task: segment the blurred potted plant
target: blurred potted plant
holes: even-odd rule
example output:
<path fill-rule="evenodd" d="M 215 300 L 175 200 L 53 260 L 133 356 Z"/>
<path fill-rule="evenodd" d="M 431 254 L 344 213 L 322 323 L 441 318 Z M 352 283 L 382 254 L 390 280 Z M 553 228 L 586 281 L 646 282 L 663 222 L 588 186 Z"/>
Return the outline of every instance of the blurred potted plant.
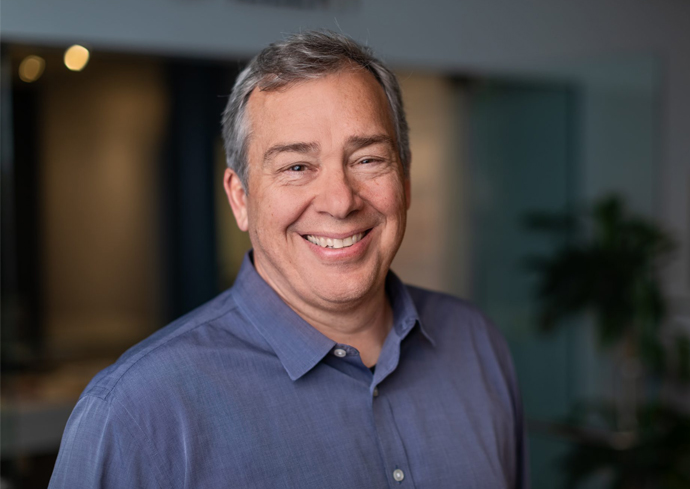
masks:
<path fill-rule="evenodd" d="M 596 471 L 608 469 L 615 488 L 690 487 L 690 418 L 675 407 L 666 404 L 659 398 L 660 384 L 686 382 L 690 379 L 690 342 L 686 335 L 676 335 L 670 349 L 662 343 L 660 329 L 665 320 L 666 306 L 659 279 L 659 270 L 675 248 L 671 239 L 654 221 L 630 214 L 620 197 L 609 196 L 596 203 L 592 211 L 578 215 L 534 213 L 528 216 L 526 223 L 529 229 L 563 237 L 563 243 L 552 256 L 529 257 L 529 265 L 538 275 L 539 326 L 542 331 L 549 332 L 564 324 L 564 320 L 586 312 L 593 316 L 601 346 L 612 353 L 620 381 L 614 405 L 604 402 L 579 408 L 569 421 L 571 426 L 583 426 L 583 422 L 594 415 L 606 423 L 607 429 L 603 436 L 593 436 L 590 429 L 575 430 L 577 443 L 564 460 L 569 487 L 574 487 Z"/>

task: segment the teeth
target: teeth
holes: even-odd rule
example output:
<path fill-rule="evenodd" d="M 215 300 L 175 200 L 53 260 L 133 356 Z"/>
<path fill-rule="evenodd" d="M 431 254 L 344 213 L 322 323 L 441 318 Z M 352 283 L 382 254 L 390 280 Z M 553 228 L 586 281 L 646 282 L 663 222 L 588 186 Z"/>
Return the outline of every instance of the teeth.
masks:
<path fill-rule="evenodd" d="M 325 248 L 330 248 L 337 249 L 349 247 L 356 243 L 362 239 L 365 233 L 360 233 L 343 239 L 336 239 L 320 237 L 312 235 L 307 235 L 306 237 L 308 241 L 318 246 Z"/>

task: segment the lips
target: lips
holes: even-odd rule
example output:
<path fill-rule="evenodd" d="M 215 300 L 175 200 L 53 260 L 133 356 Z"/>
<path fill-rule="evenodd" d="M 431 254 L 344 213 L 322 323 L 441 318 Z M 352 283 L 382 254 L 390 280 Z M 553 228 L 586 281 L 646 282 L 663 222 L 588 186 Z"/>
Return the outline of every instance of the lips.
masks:
<path fill-rule="evenodd" d="M 341 239 L 337 238 L 333 238 L 315 235 L 308 235 L 302 236 L 307 240 L 312 243 L 323 248 L 340 249 L 349 247 L 355 244 L 365 237 L 369 230 L 355 234 Z"/>

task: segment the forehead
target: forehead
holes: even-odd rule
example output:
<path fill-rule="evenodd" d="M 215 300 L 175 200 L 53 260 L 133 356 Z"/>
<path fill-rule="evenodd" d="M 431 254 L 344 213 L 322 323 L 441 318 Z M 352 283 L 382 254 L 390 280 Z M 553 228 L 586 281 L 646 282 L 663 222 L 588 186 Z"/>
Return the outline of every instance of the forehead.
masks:
<path fill-rule="evenodd" d="M 296 82 L 276 90 L 264 91 L 256 89 L 251 93 L 247 106 L 247 121 L 250 126 L 250 160 L 252 150 L 265 145 L 280 142 L 290 143 L 299 142 L 317 142 L 325 137 L 335 143 L 338 137 L 363 132 L 362 136 L 384 133 L 395 139 L 394 127 L 386 95 L 382 87 L 371 73 L 364 69 L 347 69 L 315 79 Z"/>

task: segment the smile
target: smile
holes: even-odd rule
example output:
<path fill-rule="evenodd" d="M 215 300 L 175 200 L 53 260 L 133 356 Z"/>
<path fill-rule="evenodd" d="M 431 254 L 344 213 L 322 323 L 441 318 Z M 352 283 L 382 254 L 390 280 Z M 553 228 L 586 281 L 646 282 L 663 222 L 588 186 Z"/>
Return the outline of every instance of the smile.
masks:
<path fill-rule="evenodd" d="M 337 249 L 350 247 L 361 240 L 369 231 L 365 231 L 342 239 L 321 237 L 313 235 L 307 235 L 303 237 L 308 240 L 308 241 L 320 247 Z"/>

